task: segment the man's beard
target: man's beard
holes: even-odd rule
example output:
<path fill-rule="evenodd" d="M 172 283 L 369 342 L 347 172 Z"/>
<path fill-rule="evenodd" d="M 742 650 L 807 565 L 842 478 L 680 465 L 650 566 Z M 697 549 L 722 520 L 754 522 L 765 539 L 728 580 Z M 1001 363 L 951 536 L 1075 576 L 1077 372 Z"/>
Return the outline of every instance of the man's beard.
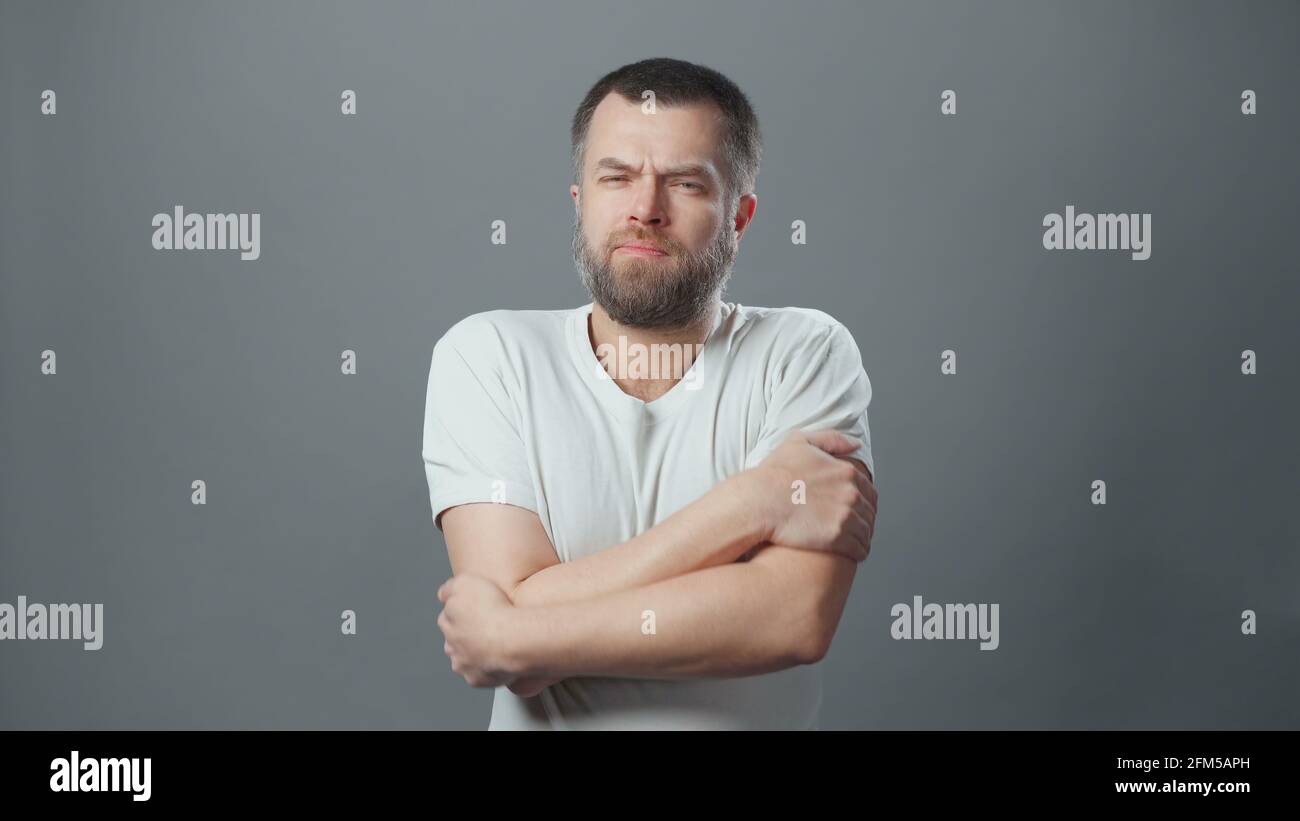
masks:
<path fill-rule="evenodd" d="M 573 251 L 575 265 L 592 297 L 614 321 L 626 327 L 645 328 L 681 328 L 703 318 L 725 287 L 738 248 L 733 229 L 734 210 L 723 223 L 717 235 L 707 248 L 699 252 L 684 252 L 679 244 L 665 237 L 642 231 L 622 232 L 607 242 L 597 254 L 586 240 L 580 214 L 574 224 Z M 640 257 L 624 254 L 616 263 L 613 258 L 614 248 L 623 243 L 637 240 L 649 242 L 666 251 L 673 259 Z"/>

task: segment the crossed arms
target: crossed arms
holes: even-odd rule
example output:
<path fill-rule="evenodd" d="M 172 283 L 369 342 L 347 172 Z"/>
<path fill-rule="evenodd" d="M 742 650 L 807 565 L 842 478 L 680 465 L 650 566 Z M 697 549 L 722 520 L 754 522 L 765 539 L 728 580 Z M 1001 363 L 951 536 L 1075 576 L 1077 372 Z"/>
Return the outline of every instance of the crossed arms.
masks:
<path fill-rule="evenodd" d="M 444 511 L 441 520 L 454 576 L 437 591 L 444 608 L 438 620 L 453 669 L 475 687 L 505 686 L 526 697 L 555 682 L 577 674 L 665 679 L 746 676 L 817 662 L 827 654 L 858 565 L 869 553 L 878 496 L 866 465 L 847 457 L 859 443 L 833 431 L 794 432 L 758 466 L 732 476 L 662 522 L 634 538 L 578 560 L 560 562 L 536 514 L 522 508 L 495 504 L 465 504 Z M 655 622 L 653 634 L 642 632 L 648 614 Z M 802 499 L 791 490 L 802 481 Z"/>

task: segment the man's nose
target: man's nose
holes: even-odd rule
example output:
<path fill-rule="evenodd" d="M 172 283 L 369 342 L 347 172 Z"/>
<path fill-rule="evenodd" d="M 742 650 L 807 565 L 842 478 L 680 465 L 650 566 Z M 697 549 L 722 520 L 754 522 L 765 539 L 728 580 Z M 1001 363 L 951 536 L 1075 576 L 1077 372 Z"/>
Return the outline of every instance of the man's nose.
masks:
<path fill-rule="evenodd" d="M 648 174 L 634 180 L 633 199 L 629 209 L 628 220 L 650 225 L 661 226 L 668 224 L 667 214 L 662 201 L 663 192 L 657 175 Z"/>

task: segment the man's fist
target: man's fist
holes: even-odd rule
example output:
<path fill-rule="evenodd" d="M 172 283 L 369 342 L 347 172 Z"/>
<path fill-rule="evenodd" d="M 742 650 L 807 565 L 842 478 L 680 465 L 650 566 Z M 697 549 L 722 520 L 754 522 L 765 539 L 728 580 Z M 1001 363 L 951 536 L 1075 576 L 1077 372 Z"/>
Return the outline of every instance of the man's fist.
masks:
<path fill-rule="evenodd" d="M 834 431 L 793 431 L 755 470 L 768 476 L 772 543 L 798 548 L 836 552 L 858 561 L 864 560 L 869 553 L 874 527 L 878 494 L 866 469 L 848 457 L 861 445 L 857 440 Z"/>
<path fill-rule="evenodd" d="M 445 605 L 436 623 L 445 636 L 444 651 L 449 657 L 453 671 L 462 676 L 472 687 L 495 687 L 512 683 L 519 674 L 512 667 L 506 648 L 508 638 L 511 634 L 510 621 L 516 611 L 506 593 L 488 578 L 462 572 L 447 581 L 438 589 L 438 599 Z"/>

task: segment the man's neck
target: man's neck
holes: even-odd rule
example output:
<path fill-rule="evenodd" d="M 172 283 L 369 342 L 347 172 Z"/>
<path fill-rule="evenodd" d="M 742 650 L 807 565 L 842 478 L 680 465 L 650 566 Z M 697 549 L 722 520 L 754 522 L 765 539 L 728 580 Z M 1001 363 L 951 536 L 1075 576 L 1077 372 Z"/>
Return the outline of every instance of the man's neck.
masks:
<path fill-rule="evenodd" d="M 602 359 L 615 382 L 625 393 L 650 403 L 669 391 L 683 376 L 713 330 L 718 319 L 720 301 L 715 299 L 703 317 L 681 328 L 641 328 L 622 325 L 611 318 L 598 303 L 593 303 L 588 326 L 588 336 L 597 357 Z M 610 353 L 614 356 L 602 357 L 602 353 Z M 676 364 L 681 362 L 680 373 Z"/>

